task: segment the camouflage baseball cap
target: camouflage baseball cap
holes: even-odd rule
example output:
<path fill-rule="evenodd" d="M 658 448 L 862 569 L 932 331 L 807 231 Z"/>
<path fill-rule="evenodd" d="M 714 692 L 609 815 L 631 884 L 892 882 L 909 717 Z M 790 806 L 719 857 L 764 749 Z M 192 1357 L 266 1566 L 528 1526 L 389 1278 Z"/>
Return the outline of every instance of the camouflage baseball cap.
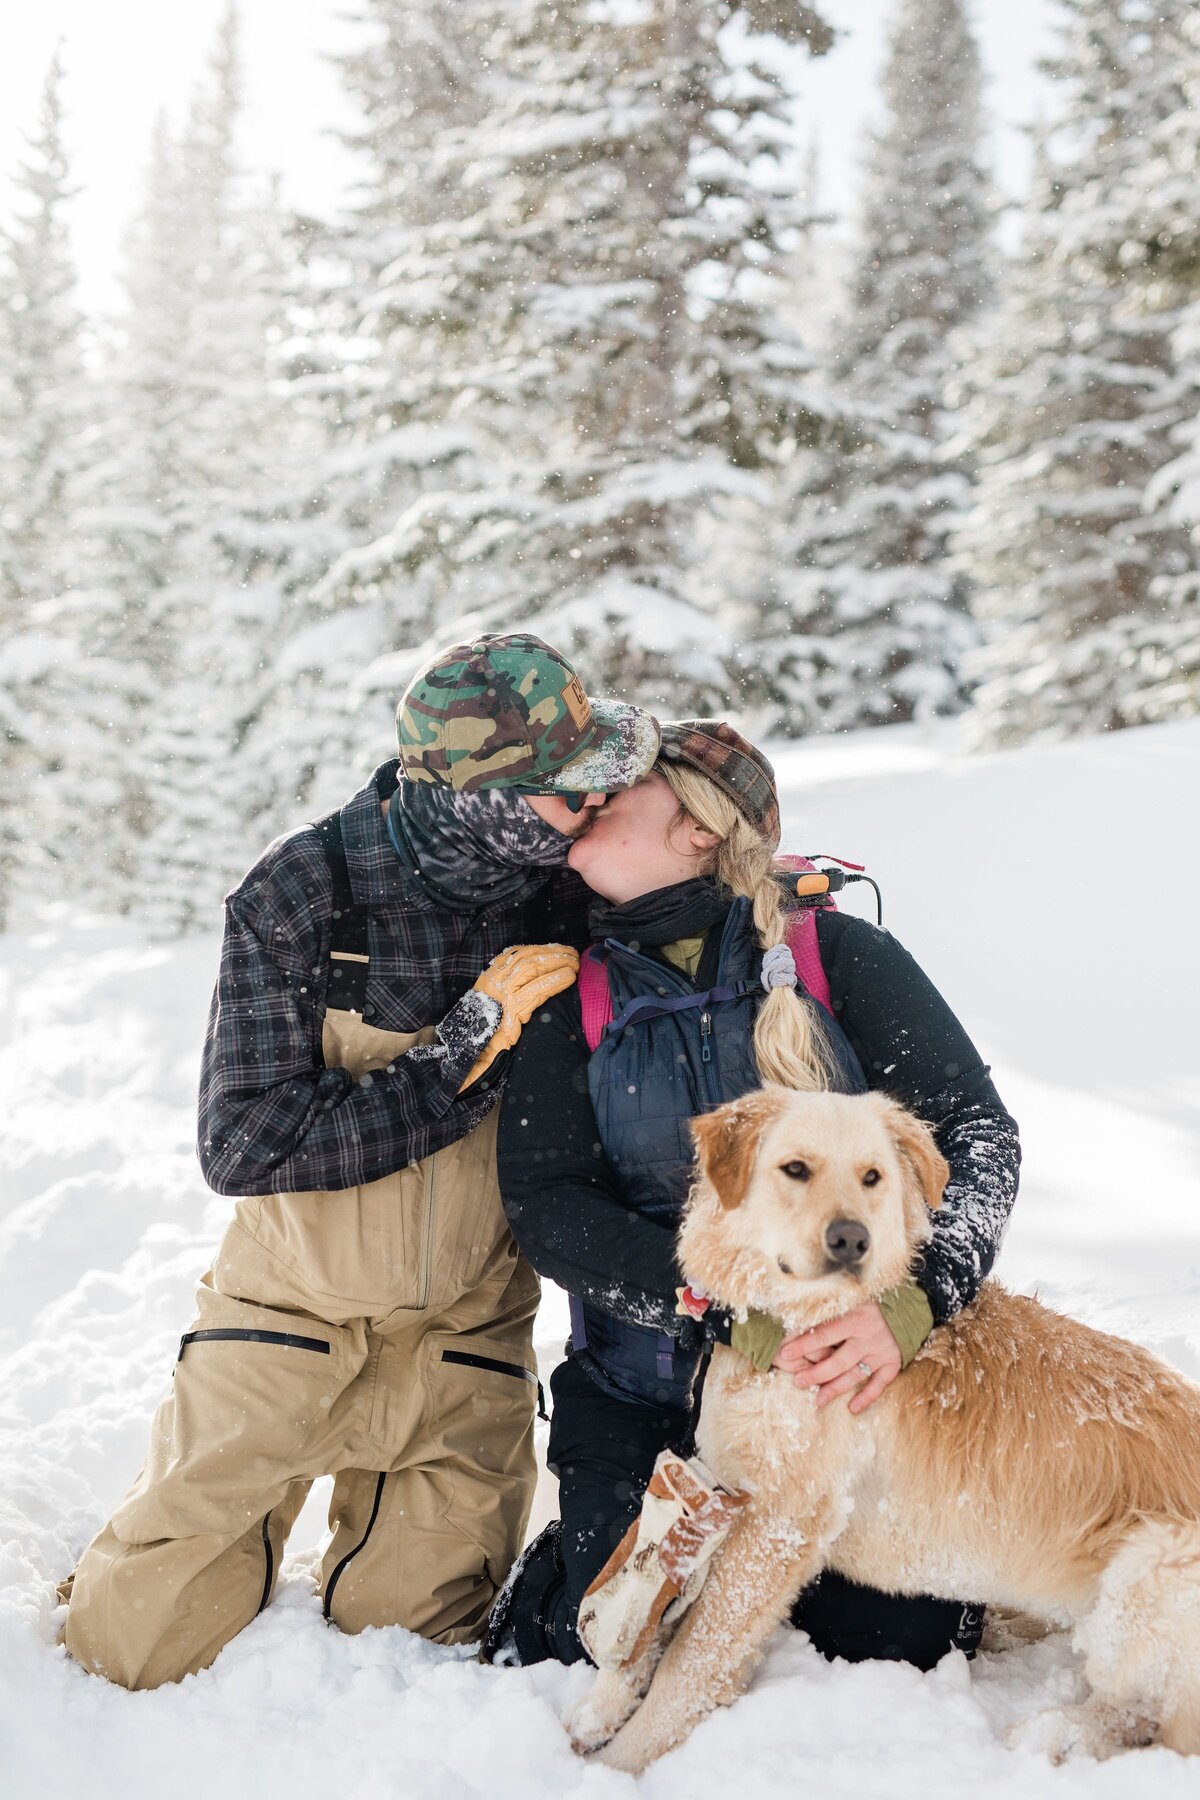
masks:
<path fill-rule="evenodd" d="M 548 793 L 612 792 L 630 786 L 651 770 L 659 748 L 658 722 L 643 710 L 609 700 L 590 700 L 568 660 L 530 634 L 484 635 L 440 652 L 413 677 L 397 709 L 397 732 L 403 772 L 410 781 L 442 783 L 462 793 L 507 786 Z"/>
<path fill-rule="evenodd" d="M 730 725 L 720 720 L 701 719 L 665 722 L 661 727 L 661 759 L 685 763 L 702 773 L 733 800 L 773 850 L 780 842 L 780 815 L 773 767 L 764 755 Z"/>

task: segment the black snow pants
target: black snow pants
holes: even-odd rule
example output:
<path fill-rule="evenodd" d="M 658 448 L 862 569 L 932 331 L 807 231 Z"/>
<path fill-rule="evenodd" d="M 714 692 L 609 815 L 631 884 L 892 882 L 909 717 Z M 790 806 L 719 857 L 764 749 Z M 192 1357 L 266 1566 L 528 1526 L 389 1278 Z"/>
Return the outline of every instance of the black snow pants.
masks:
<path fill-rule="evenodd" d="M 552 1375 L 553 1412 L 547 1460 L 559 1477 L 562 1532 L 558 1547 L 547 1537 L 544 1553 L 529 1555 L 512 1591 L 509 1621 L 522 1665 L 550 1659 L 570 1664 L 585 1657 L 574 1628 L 582 1596 L 636 1516 L 659 1451 L 685 1439 L 686 1414 L 616 1399 L 599 1388 L 570 1356 Z M 795 1601 L 790 1620 L 827 1659 L 905 1661 L 927 1671 L 952 1647 L 973 1655 L 983 1633 L 983 1608 L 973 1603 L 886 1595 L 827 1571 Z"/>

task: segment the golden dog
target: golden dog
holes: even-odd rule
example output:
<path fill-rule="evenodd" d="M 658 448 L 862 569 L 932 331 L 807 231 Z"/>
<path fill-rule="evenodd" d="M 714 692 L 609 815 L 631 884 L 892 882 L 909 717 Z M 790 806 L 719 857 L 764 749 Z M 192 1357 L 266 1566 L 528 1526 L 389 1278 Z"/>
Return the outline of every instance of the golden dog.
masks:
<path fill-rule="evenodd" d="M 826 1568 L 892 1593 L 978 1599 L 1072 1627 L 1096 1700 L 1079 1724 L 1089 1749 L 1103 1748 L 1117 1721 L 1151 1720 L 1163 1745 L 1200 1754 L 1200 1389 L 1142 1349 L 1074 1322 L 988 1281 L 974 1304 L 934 1334 L 916 1359 L 872 1407 L 856 1417 L 840 1401 L 822 1409 L 781 1370 L 761 1374 L 732 1350 L 716 1347 L 704 1393 L 697 1452 L 723 1483 L 752 1495 L 656 1670 L 652 1655 L 630 1678 L 604 1671 L 572 1724 L 578 1749 L 605 1744 L 598 1760 L 633 1773 L 680 1742 L 704 1715 L 738 1695 L 799 1590 Z M 772 1311 L 792 1333 L 846 1312 L 906 1278 L 949 1174 L 928 1127 L 883 1096 L 804 1095 L 771 1085 L 693 1122 L 699 1166 L 680 1235 L 680 1262 L 689 1279 L 726 1307 Z"/>

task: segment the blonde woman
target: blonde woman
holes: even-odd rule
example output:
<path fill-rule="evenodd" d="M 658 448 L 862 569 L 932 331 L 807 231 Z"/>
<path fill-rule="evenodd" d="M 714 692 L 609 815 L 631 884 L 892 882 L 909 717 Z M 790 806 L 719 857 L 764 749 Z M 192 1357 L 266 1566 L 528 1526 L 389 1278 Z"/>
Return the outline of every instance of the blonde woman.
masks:
<path fill-rule="evenodd" d="M 568 859 L 598 897 L 588 919 L 593 943 L 578 985 L 554 997 L 525 1029 L 506 1086 L 499 1130 L 499 1179 L 513 1235 L 535 1267 L 571 1295 L 572 1331 L 567 1358 L 554 1373 L 549 1463 L 559 1476 L 561 1517 L 524 1553 L 492 1614 L 483 1656 L 496 1662 L 575 1661 L 584 1655 L 574 1629 L 580 1598 L 636 1514 L 658 1451 L 686 1440 L 701 1339 L 677 1308 L 675 1230 L 693 1159 L 688 1119 L 771 1079 L 795 1088 L 882 1089 L 932 1124 L 952 1175 L 922 1266 L 887 1298 L 789 1341 L 769 1319 L 732 1327 L 734 1346 L 818 1389 L 818 1404 L 871 1405 L 933 1328 L 971 1300 L 992 1263 L 1015 1196 L 1019 1153 L 1015 1127 L 966 1033 L 921 970 L 887 931 L 833 910 L 815 915 L 820 978 L 802 984 L 788 945 L 790 913 L 775 860 L 780 824 L 773 773 L 764 756 L 723 721 L 688 721 L 664 726 L 659 760 L 650 776 L 608 802 Z M 934 1664 L 953 1644 L 973 1652 L 983 1625 L 974 1605 L 887 1596 L 828 1574 L 798 1598 L 792 1617 L 824 1654 Z M 829 1243 L 831 1257 L 854 1257 L 850 1240 Z"/>

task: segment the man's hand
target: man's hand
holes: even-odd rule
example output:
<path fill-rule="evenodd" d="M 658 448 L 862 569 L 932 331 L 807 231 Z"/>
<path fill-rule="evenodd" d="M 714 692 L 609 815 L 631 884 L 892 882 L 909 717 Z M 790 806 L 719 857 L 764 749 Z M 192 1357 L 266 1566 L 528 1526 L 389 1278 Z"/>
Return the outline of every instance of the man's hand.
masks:
<path fill-rule="evenodd" d="M 546 1000 L 573 984 L 578 975 L 579 959 L 578 951 L 560 944 L 509 947 L 497 956 L 474 982 L 474 990 L 498 1002 L 502 1009 L 500 1023 L 463 1082 L 460 1092 L 478 1080 L 500 1053 L 514 1046 L 525 1023 Z"/>
<path fill-rule="evenodd" d="M 872 1302 L 785 1340 L 775 1355 L 773 1366 L 794 1374 L 796 1386 L 816 1388 L 816 1405 L 824 1406 L 857 1386 L 861 1389 L 849 1403 L 851 1413 L 860 1413 L 877 1400 L 901 1369 L 901 1350 L 877 1303 Z"/>

